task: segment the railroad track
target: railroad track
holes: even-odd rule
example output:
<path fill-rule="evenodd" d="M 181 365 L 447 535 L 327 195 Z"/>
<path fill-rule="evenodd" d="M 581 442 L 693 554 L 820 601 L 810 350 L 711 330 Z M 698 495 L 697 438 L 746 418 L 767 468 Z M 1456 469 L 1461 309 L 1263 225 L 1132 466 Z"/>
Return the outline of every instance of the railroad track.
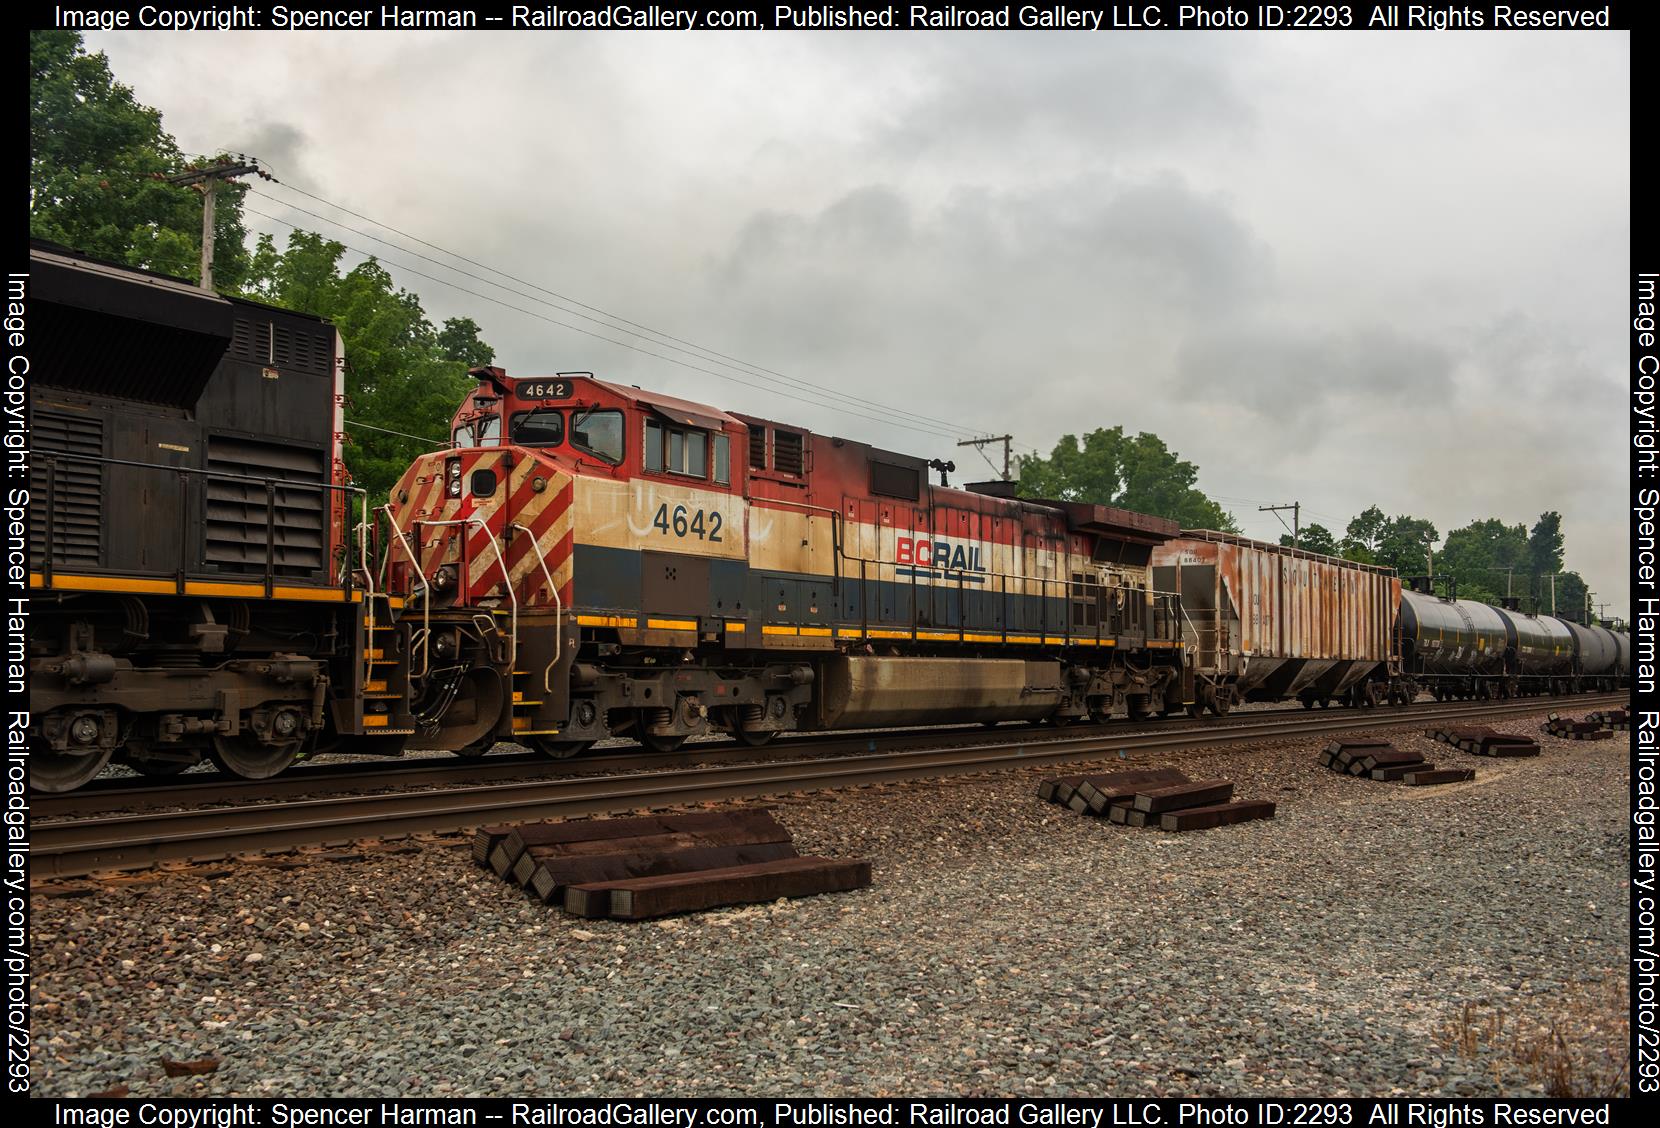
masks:
<path fill-rule="evenodd" d="M 568 760 L 554 760 L 538 753 L 495 754 L 481 760 L 438 756 L 369 763 L 322 763 L 299 767 L 267 780 L 249 780 L 208 771 L 159 784 L 142 777 L 103 778 L 67 794 L 35 794 L 31 807 L 35 818 L 71 818 L 100 813 L 135 812 L 197 804 L 243 803 L 415 786 L 501 782 L 531 778 L 562 778 L 740 762 L 772 762 L 786 756 L 830 756 L 960 744 L 982 746 L 996 737 L 982 725 L 966 725 L 924 730 L 868 730 L 850 733 L 792 735 L 759 749 L 724 740 L 699 741 L 675 753 L 646 753 L 617 749 Z M 1280 716 L 1305 716 L 1307 711 L 1296 707 L 1192 718 L 1185 715 L 1141 722 L 1114 721 L 1109 731 L 1121 736 L 1176 729 L 1218 728 Z M 1068 728 L 1010 726 L 995 730 L 1003 738 L 1017 732 L 1029 744 L 1076 737 L 1089 728 L 1082 724 Z"/>
<path fill-rule="evenodd" d="M 1373 712 L 1322 713 L 1238 724 L 1227 728 L 1158 733 L 1093 732 L 1037 742 L 1026 740 L 963 748 L 907 750 L 786 762 L 701 767 L 668 771 L 305 800 L 248 806 L 65 820 L 31 827 L 31 873 L 36 878 L 81 876 L 103 870 L 142 868 L 165 862 L 213 860 L 235 854 L 465 829 L 488 823 L 571 817 L 981 772 L 1122 754 L 1171 753 L 1224 745 L 1436 723 L 1470 717 L 1538 713 L 1551 703 L 1536 699 L 1519 702 L 1481 702 L 1434 706 L 1405 715 Z M 1628 700 L 1626 694 L 1578 697 L 1574 706 L 1591 708 Z"/>
<path fill-rule="evenodd" d="M 848 733 L 790 734 L 761 749 L 726 740 L 697 741 L 673 755 L 612 748 L 571 760 L 554 760 L 534 752 L 495 754 L 479 760 L 441 755 L 370 762 L 325 762 L 302 765 L 268 780 L 248 780 L 214 771 L 192 773 L 160 783 L 140 776 L 104 777 L 70 793 L 32 795 L 33 818 L 78 818 L 101 813 L 135 813 L 194 805 L 242 804 L 403 788 L 564 778 L 731 763 L 772 762 L 786 756 L 831 756 L 929 747 L 985 745 L 992 736 L 984 726 L 970 725 L 918 730 L 867 730 Z M 1279 717 L 1308 716 L 1306 708 L 1247 709 L 1224 716 L 1152 718 L 1138 723 L 1119 719 L 1105 727 L 1082 724 L 1064 728 L 1006 725 L 994 730 L 1002 739 L 1018 732 L 1031 745 L 1092 732 L 1124 736 L 1163 731 L 1229 727 Z M 1421 703 L 1408 708 L 1442 707 L 1435 703 Z M 1391 707 L 1390 716 L 1406 715 Z"/>

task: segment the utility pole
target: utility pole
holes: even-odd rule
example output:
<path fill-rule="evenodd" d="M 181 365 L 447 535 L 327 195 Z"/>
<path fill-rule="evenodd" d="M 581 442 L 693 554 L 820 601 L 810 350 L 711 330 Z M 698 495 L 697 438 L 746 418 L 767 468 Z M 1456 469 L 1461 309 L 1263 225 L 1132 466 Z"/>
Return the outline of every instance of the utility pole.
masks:
<path fill-rule="evenodd" d="M 1294 517 L 1291 529 L 1293 536 L 1293 546 L 1294 550 L 1300 546 L 1300 501 L 1287 504 L 1266 506 L 1259 506 L 1259 512 L 1273 512 L 1277 515 L 1279 511 L 1289 510 L 1293 511 Z M 1283 518 L 1279 518 L 1282 524 L 1284 524 Z"/>
<path fill-rule="evenodd" d="M 1012 452 L 1012 435 L 1007 434 L 1002 436 L 994 436 L 967 440 L 957 443 L 959 447 L 974 446 L 995 472 L 996 466 L 984 452 L 984 447 L 989 444 L 1001 442 L 1003 446 L 1003 466 L 1001 472 L 1001 480 L 1008 482 L 1011 478 Z"/>
<path fill-rule="evenodd" d="M 209 167 L 191 167 L 182 172 L 162 177 L 168 182 L 176 185 L 196 187 L 203 195 L 203 222 L 201 246 L 200 288 L 210 291 L 214 289 L 212 275 L 214 247 L 216 189 L 219 182 L 241 175 L 256 174 L 268 179 L 274 179 L 258 167 L 257 161 L 245 156 L 238 159 L 221 161 Z"/>

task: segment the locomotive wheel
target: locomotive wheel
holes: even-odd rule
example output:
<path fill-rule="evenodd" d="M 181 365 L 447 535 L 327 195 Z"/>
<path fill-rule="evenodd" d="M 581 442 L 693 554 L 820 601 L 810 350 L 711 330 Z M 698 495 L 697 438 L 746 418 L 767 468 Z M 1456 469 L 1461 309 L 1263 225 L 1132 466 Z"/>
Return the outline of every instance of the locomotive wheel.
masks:
<path fill-rule="evenodd" d="M 493 749 L 495 742 L 493 736 L 475 742 L 462 748 L 448 749 L 451 754 L 463 759 L 474 760 L 482 759 Z"/>
<path fill-rule="evenodd" d="M 1300 697 L 1299 699 L 1304 709 L 1312 709 L 1314 706 L 1314 698 L 1305 695 Z"/>
<path fill-rule="evenodd" d="M 342 738 L 332 750 L 348 754 L 394 757 L 402 754 L 410 738 L 406 735 L 363 734 Z M 314 749 L 314 756 L 323 749 Z"/>
<path fill-rule="evenodd" d="M 647 750 L 658 753 L 671 753 L 677 751 L 683 746 L 687 739 L 686 735 L 661 736 L 644 731 L 640 731 L 636 738 Z"/>
<path fill-rule="evenodd" d="M 595 741 L 562 741 L 539 738 L 532 738 L 532 748 L 551 759 L 567 759 L 579 756 L 592 747 Z"/>
<path fill-rule="evenodd" d="M 739 729 L 734 731 L 732 735 L 739 741 L 749 747 L 762 747 L 771 743 L 777 735 L 777 730 L 751 730 Z M 997 722 L 990 722 L 994 725 Z"/>
<path fill-rule="evenodd" d="M 1231 698 L 1225 694 L 1213 694 L 1211 698 L 1207 704 L 1211 712 L 1217 716 L 1225 716 L 1231 709 Z"/>
<path fill-rule="evenodd" d="M 1151 711 L 1148 697 L 1138 695 L 1125 698 L 1127 719 L 1133 722 L 1139 722 L 1147 720 Z"/>
<path fill-rule="evenodd" d="M 1322 696 L 1318 698 L 1318 706 L 1322 709 L 1328 709 L 1331 703 L 1331 699 L 1327 696 Z"/>
<path fill-rule="evenodd" d="M 29 783 L 34 790 L 52 793 L 66 792 L 82 786 L 100 773 L 113 755 L 113 749 L 93 749 L 77 753 L 63 753 L 55 751 L 44 741 L 31 741 L 28 759 Z"/>
<path fill-rule="evenodd" d="M 291 766 L 302 746 L 302 741 L 293 741 L 281 744 L 265 744 L 250 734 L 234 736 L 215 736 L 212 759 L 224 772 L 248 779 L 264 779 L 273 777 Z"/>
<path fill-rule="evenodd" d="M 170 778 L 178 775 L 195 765 L 189 762 L 178 760 L 146 759 L 131 759 L 126 763 L 140 774 L 152 778 Z"/>

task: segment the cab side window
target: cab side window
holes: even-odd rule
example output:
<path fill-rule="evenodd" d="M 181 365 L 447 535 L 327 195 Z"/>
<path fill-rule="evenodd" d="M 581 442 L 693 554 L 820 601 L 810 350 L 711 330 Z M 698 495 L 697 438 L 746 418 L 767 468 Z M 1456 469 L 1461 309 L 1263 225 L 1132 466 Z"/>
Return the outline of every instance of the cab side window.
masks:
<path fill-rule="evenodd" d="M 624 421 L 622 411 L 607 409 L 591 409 L 575 413 L 571 423 L 571 443 L 578 449 L 592 454 L 612 464 L 621 463 L 624 453 Z"/>
<path fill-rule="evenodd" d="M 494 414 L 475 418 L 458 426 L 454 431 L 453 438 L 455 446 L 464 448 L 493 445 L 499 436 L 500 418 Z"/>

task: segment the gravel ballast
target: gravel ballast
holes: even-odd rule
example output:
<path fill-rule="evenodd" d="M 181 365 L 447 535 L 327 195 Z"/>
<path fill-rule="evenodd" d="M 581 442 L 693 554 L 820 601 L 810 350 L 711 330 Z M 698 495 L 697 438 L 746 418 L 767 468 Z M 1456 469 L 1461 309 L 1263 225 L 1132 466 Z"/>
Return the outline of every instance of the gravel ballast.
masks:
<path fill-rule="evenodd" d="M 34 1074 L 39 1095 L 85 1095 L 125 1084 L 134 1095 L 858 1094 L 1369 1095 L 1543 1094 L 1546 1080 L 1529 1052 L 1555 1021 L 1582 1084 L 1596 1088 L 1605 1048 L 1624 1053 L 1628 744 L 1540 738 L 1542 757 L 1491 761 L 1427 740 L 1418 728 L 1379 733 L 1447 767 L 1476 767 L 1476 781 L 1421 789 L 1334 775 L 1316 762 L 1323 739 L 1127 762 L 1234 781 L 1236 798 L 1276 801 L 1275 819 L 1180 835 L 1119 827 L 1038 801 L 1034 786 L 1051 768 L 784 798 L 772 803 L 802 852 L 872 860 L 876 886 L 861 892 L 702 913 L 645 924 L 578 920 L 539 905 L 471 862 L 465 837 L 419 844 L 413 851 L 286 868 L 237 862 L 133 878 L 82 897 L 33 896 Z M 166 1078 L 160 1060 L 220 1059 L 212 1074 Z M 1500 730 L 1536 734 L 1547 708 L 1536 716 L 1496 718 Z"/>

